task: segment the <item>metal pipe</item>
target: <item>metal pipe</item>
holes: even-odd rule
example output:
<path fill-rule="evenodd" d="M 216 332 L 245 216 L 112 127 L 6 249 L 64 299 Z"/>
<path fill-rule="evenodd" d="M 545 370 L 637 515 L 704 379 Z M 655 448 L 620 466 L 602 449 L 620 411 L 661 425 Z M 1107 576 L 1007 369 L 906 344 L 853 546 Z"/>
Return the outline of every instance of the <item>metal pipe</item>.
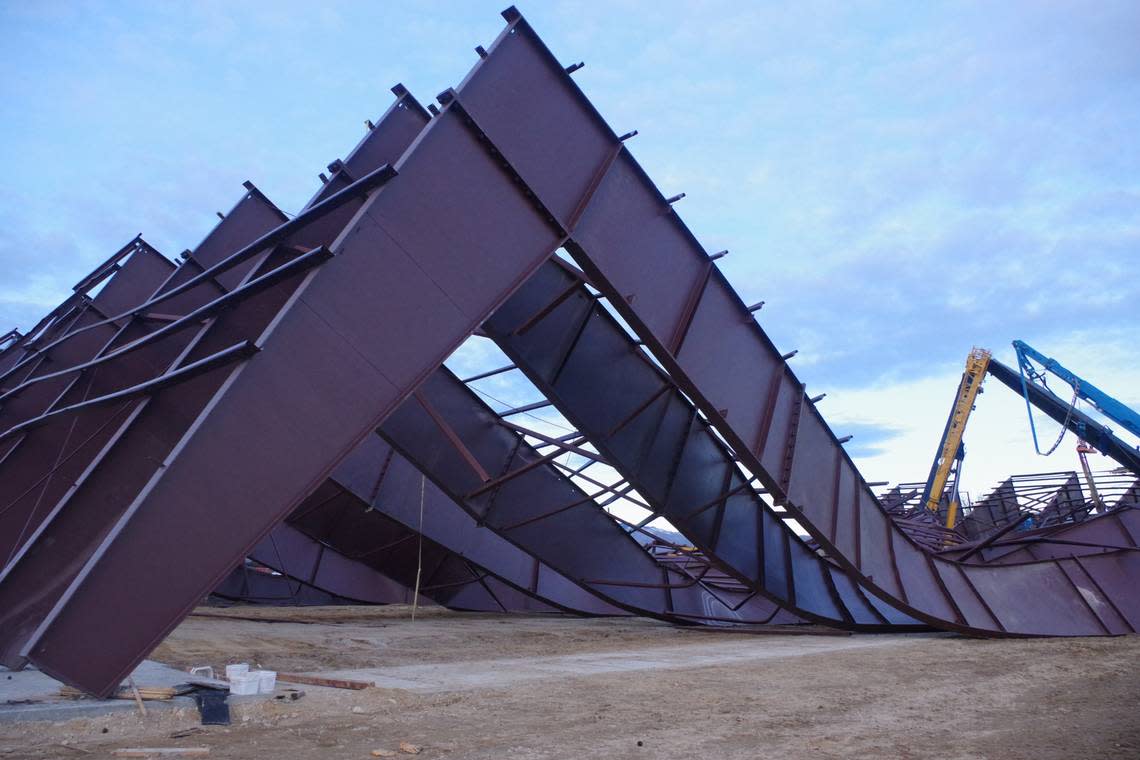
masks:
<path fill-rule="evenodd" d="M 518 368 L 513 364 L 509 364 L 492 370 L 475 375 L 461 380 L 465 384 L 507 372 Z"/>
<path fill-rule="evenodd" d="M 361 194 L 370 192 L 396 176 L 396 170 L 386 163 L 348 186 L 282 224 L 179 286 L 157 295 L 126 312 L 75 330 L 36 350 L 0 376 L 0 381 L 24 366 L 36 356 L 85 332 L 153 310 L 153 306 L 189 290 L 245 261 L 266 248 L 284 241 L 290 236 L 311 223 L 338 209 Z"/>
<path fill-rule="evenodd" d="M 287 277 L 297 274 L 324 262 L 332 256 L 331 252 L 322 246 L 273 270 L 163 326 L 117 349 L 89 361 L 52 373 L 43 374 L 29 379 L 12 389 L 0 394 L 0 402 L 37 383 L 94 367 L 129 353 L 212 315 L 235 302 L 257 293 Z M 146 318 L 150 312 L 137 311 L 136 316 Z"/>
<path fill-rule="evenodd" d="M 521 414 L 538 409 L 552 406 L 552 403 L 548 399 L 509 409 L 498 413 L 500 417 L 504 417 L 517 414 Z"/>
<path fill-rule="evenodd" d="M 248 358 L 259 350 L 252 341 L 245 340 L 174 371 L 137 385 L 53 411 L 25 421 L 0 433 L 0 442 L 13 435 L 41 424 L 55 417 L 79 411 L 83 409 L 118 401 L 126 401 L 139 396 L 148 395 L 164 387 L 190 378 L 230 362 Z"/>

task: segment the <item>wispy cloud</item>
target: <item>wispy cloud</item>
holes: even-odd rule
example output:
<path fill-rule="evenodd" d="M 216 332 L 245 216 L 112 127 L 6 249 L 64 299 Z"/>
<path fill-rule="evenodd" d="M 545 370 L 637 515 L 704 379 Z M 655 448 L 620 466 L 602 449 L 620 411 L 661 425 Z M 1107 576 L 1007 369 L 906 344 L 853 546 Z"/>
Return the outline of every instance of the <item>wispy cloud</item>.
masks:
<path fill-rule="evenodd" d="M 1135 3 L 945 3 L 809 2 L 789 4 L 564 0 L 521 7 L 557 54 L 588 66 L 574 75 L 616 129 L 641 131 L 630 147 L 665 191 L 689 193 L 678 209 L 708 248 L 733 251 L 721 264 L 747 301 L 768 301 L 760 321 L 781 347 L 801 349 L 793 364 L 814 390 L 830 392 L 824 409 L 835 424 L 857 430 L 852 449 L 878 479 L 914 478 L 926 472 L 966 351 L 975 343 L 998 349 L 1021 336 L 1078 365 L 1103 369 L 1110 390 L 1140 387 L 1134 347 L 1139 344 L 1140 198 L 1140 7 Z M 424 100 L 458 81 L 501 26 L 498 1 L 412 5 L 361 3 L 189 4 L 10 3 L 1 6 L 0 94 L 11 117 L 0 124 L 0 328 L 30 324 L 93 264 L 140 231 L 170 256 L 196 244 L 251 178 L 285 210 L 296 210 L 313 191 L 316 172 L 358 140 L 363 119 L 373 118 L 390 102 L 387 87 L 402 80 Z M 970 433 L 1001 443 L 988 458 L 1010 471 L 1036 464 L 1016 457 L 1023 434 L 1012 412 Z"/>

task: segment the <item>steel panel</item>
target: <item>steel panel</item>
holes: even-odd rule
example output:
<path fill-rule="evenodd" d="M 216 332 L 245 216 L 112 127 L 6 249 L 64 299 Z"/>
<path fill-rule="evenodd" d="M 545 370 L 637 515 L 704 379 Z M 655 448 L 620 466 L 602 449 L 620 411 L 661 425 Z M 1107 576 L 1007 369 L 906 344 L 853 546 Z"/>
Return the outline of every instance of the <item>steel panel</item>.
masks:
<path fill-rule="evenodd" d="M 64 599 L 62 595 L 138 493 L 162 466 L 162 461 L 228 374 L 222 367 L 157 392 L 149 398 L 128 402 L 117 426 L 108 426 L 98 440 L 106 441 L 51 510 L 37 531 L 0 574 L 0 660 L 12 668 L 23 664 L 26 638 L 41 626 L 44 616 Z M 175 333 L 160 342 L 180 352 L 171 369 L 204 357 L 237 342 L 250 321 L 268 320 L 273 314 L 264 307 L 287 296 L 294 284 L 286 280 L 275 288 L 255 295 L 244 304 L 245 310 L 232 310 L 186 334 Z M 113 360 L 111 366 L 122 366 L 137 359 L 136 353 Z M 162 350 L 157 346 L 147 346 L 146 351 Z M 108 367 L 99 367 L 107 374 L 112 374 Z"/>
<path fill-rule="evenodd" d="M 843 450 L 833 435 L 814 448 L 797 445 L 796 433 L 802 419 L 827 429 L 797 381 L 794 392 L 781 399 L 728 391 L 701 384 L 710 368 L 728 365 L 738 350 L 720 342 L 705 343 L 719 353 L 695 363 L 676 353 L 688 333 L 693 317 L 712 290 L 720 289 L 727 300 L 736 302 L 737 315 L 721 327 L 730 333 L 739 322 L 751 324 L 752 341 L 775 362 L 780 355 L 714 265 L 706 283 L 679 274 L 674 292 L 687 292 L 683 307 L 676 310 L 671 321 L 662 315 L 659 304 L 640 297 L 639 283 L 626 279 L 631 259 L 638 261 L 643 271 L 652 267 L 667 273 L 686 272 L 685 258 L 707 268 L 710 258 L 673 212 L 667 212 L 673 224 L 662 227 L 659 217 L 644 212 L 662 195 L 645 177 L 643 183 L 626 185 L 626 195 L 607 197 L 607 213 L 622 214 L 625 228 L 616 234 L 603 226 L 594 228 L 591 213 L 602 196 L 596 194 L 572 233 L 566 248 L 671 375 L 689 394 L 746 464 L 781 503 L 796 486 L 787 466 L 804 457 L 809 465 L 801 473 L 829 472 L 827 461 Z M 874 593 L 933 624 L 958 629 L 946 592 L 930 574 L 902 599 L 895 557 L 921 556 L 925 551 L 902 534 L 894 541 L 894 529 L 863 482 L 859 502 L 860 533 L 872 540 L 862 542 L 862 559 L 844 557 L 827 537 L 827 531 L 802 514 L 810 505 L 787 503 L 791 512 L 832 557 L 850 572 L 858 572 L 856 564 L 884 551 L 892 555 L 886 576 L 859 579 Z M 567 75 L 554 75 L 554 86 L 531 87 L 523 76 L 512 80 L 512 87 L 493 87 L 490 94 L 477 88 L 461 89 L 459 96 L 470 111 L 477 114 L 485 101 L 516 116 L 514 123 L 529 118 L 526 114 L 547 110 L 560 116 L 569 131 L 595 129 L 598 115 Z M 1073 608 L 1080 598 L 1076 590 L 1048 582 L 1038 594 L 1017 594 L 1019 633 L 1049 632 L 1053 627 L 1052 618 Z M 620 151 L 619 163 L 630 160 L 611 131 L 611 142 L 591 157 L 569 150 L 563 153 L 556 144 L 519 173 L 543 205 L 557 200 L 542 184 L 568 156 L 588 166 L 603 166 L 613 151 Z M 522 135 L 505 119 L 501 126 L 480 125 L 485 135 L 506 157 L 524 149 L 532 137 Z M 769 432 L 765 454 L 757 458 L 736 420 L 777 419 L 783 413 L 786 424 Z M 548 70 L 557 64 L 523 21 L 512 17 L 516 42 L 531 45 L 539 58 L 546 56 Z M 1024 589 L 1031 575 L 1044 584 L 1049 578 L 1047 572 L 1009 570 L 1009 588 Z M 652 253 L 629 245 L 630 238 L 654 236 Z M 1085 634 L 1101 633 L 1098 621 L 1084 620 Z M 841 453 L 843 467 L 858 475 L 850 459 Z M 475 82 L 484 63 L 479 63 L 468 81 Z M 995 586 L 981 592 L 1003 596 Z M 578 109 L 565 109 L 566 102 L 576 102 Z M 1003 633 L 993 629 L 976 633 Z"/>
<path fill-rule="evenodd" d="M 124 515 L 25 649 L 45 672 L 62 674 L 95 693 L 107 693 L 163 635 L 284 515 L 433 368 L 535 267 L 557 247 L 559 238 L 456 115 L 447 110 L 429 125 L 399 164 L 407 173 L 377 191 L 333 246 L 336 256 L 313 273 L 259 341 L 262 353 L 238 367 Z M 456 302 L 446 323 L 436 314 L 423 333 L 412 315 L 392 310 L 385 296 L 403 298 L 421 285 L 419 304 Z M 136 612 L 128 629 L 116 625 L 132 607 L 122 594 L 121 578 L 136 578 L 134 593 L 149 600 L 145 615 Z M 424 274 L 402 283 L 392 282 L 387 273 L 414 260 Z M 101 653 L 97 661 L 67 645 L 82 630 Z M 410 329 L 417 331 L 415 347 L 394 357 L 384 350 L 407 338 Z M 362 287 L 370 296 L 345 308 L 345 295 Z M 459 282 L 456 271 L 482 270 L 477 282 Z M 191 561 L 202 571 L 192 575 L 174 569 Z M 405 382 L 397 388 L 387 375 Z M 485 261 L 493 250 L 495 264 Z"/>
<path fill-rule="evenodd" d="M 511 472 L 538 458 L 538 454 L 499 422 L 499 418 L 454 376 L 442 368 L 421 387 L 419 397 L 410 399 L 382 425 L 379 432 L 466 511 L 494 531 L 601 598 L 629 611 L 676 621 L 694 622 L 709 616 L 755 622 L 793 622 L 797 620 L 763 598 L 725 592 L 715 595 L 702 585 L 684 581 L 655 561 L 573 484 L 549 465 L 532 468 L 498 488 L 493 499 L 465 497 L 482 482 L 431 418 L 422 404 L 428 403 L 490 473 Z M 734 610 L 725 603 L 728 599 L 741 608 Z M 563 505 L 570 508 L 555 513 Z"/>
<path fill-rule="evenodd" d="M 408 588 L 363 563 L 352 560 L 337 551 L 319 543 L 287 522 L 281 522 L 249 552 L 250 558 L 308 585 L 337 596 L 371 604 L 412 603 L 412 593 Z"/>
<path fill-rule="evenodd" d="M 620 326 L 584 289 L 543 312 L 543 307 L 559 297 L 573 278 L 562 268 L 551 262 L 527 282 L 484 326 L 484 331 L 597 448 L 655 509 L 734 578 L 756 584 L 768 598 L 814 621 L 846 627 L 854 619 L 880 621 L 862 594 L 848 593 L 839 599 L 818 558 L 745 487 L 745 476 L 734 467 L 731 452 L 722 444 L 666 375 L 642 353 Z M 546 314 L 531 330 L 521 331 L 518 320 L 535 313 Z M 664 416 L 657 405 L 646 401 L 659 397 L 667 402 Z M 725 494 L 735 494 L 731 508 L 719 506 Z M 906 625 L 907 616 L 894 614 L 891 621 Z M 559 339 L 557 331 L 576 336 L 574 340 Z M 534 368 L 556 367 L 561 371 L 545 372 Z M 756 547 L 763 545 L 763 568 Z"/>
<path fill-rule="evenodd" d="M 587 122 L 578 117 L 580 107 L 573 97 L 557 84 L 565 74 L 560 65 L 536 47 L 523 22 L 520 28 L 510 22 L 488 49 L 488 56 L 482 59 L 459 87 L 465 107 L 481 128 L 489 133 L 508 131 L 517 137 L 503 156 L 541 198 L 545 206 L 565 229 L 584 198 L 588 197 L 593 179 L 612 142 L 612 134 L 601 120 Z M 542 109 L 517 109 L 512 106 L 520 90 L 549 93 Z M 550 145 L 558 145 L 560 160 L 550 162 Z"/>
<path fill-rule="evenodd" d="M 157 413 L 152 409 L 136 427 L 132 425 L 154 398 L 133 405 L 135 410 L 93 462 L 83 462 L 96 476 L 118 488 L 105 493 L 96 488 L 85 491 L 95 506 L 76 506 L 64 511 L 89 476 L 81 476 L 66 497 L 55 506 L 51 515 L 62 514 L 61 524 L 49 527 L 24 562 L 6 568 L 0 581 L 0 597 L 36 599 L 36 605 L 0 605 L 10 615 L 20 615 L 19 626 L 10 616 L 0 639 L 0 651 L 5 653 L 11 666 L 21 665 L 16 649 L 42 617 L 132 498 L 129 474 L 134 472 L 137 484 L 154 469 L 210 395 L 204 378 L 195 385 L 173 389 L 161 395 Z M 160 290 L 168 294 L 203 269 L 200 259 L 213 266 L 229 256 L 224 246 L 245 246 L 285 220 L 283 215 L 247 182 L 247 193 Z M 231 310 L 220 323 L 210 319 L 202 329 L 190 324 L 190 335 L 176 333 L 142 349 L 141 354 L 161 350 L 162 344 L 172 344 L 184 353 L 187 362 L 222 345 L 243 331 L 260 330 L 277 312 L 271 302 L 292 290 L 288 282 L 275 287 L 276 293 L 263 292 L 243 301 L 241 310 Z M 225 290 L 211 279 L 161 303 L 162 309 L 195 309 Z M 230 270 L 252 278 L 256 266 L 266 266 L 275 258 L 263 253 Z M 99 369 L 102 375 L 122 379 L 123 357 Z M 377 140 L 387 127 L 382 123 L 371 135 Z M 29 589 L 46 585 L 52 590 L 32 593 Z M 349 210 L 360 207 L 361 201 L 349 202 Z M 121 437 L 127 436 L 127 444 L 116 446 Z M 70 344 L 64 343 L 52 348 L 58 351 Z M 104 497 L 122 494 L 120 499 Z"/>
<path fill-rule="evenodd" d="M 333 477 L 374 511 L 400 523 L 465 558 L 484 570 L 497 576 L 505 583 L 565 610 L 605 615 L 626 614 L 589 593 L 535 557 L 524 552 L 487 528 L 479 526 L 464 510 L 377 436 L 370 436 L 338 467 Z M 341 473 L 361 458 L 369 462 L 375 479 L 376 465 L 382 464 L 385 473 L 374 489 L 363 489 L 360 482 L 354 487 L 341 478 Z M 419 517 L 419 490 L 422 484 L 424 492 L 424 520 Z"/>

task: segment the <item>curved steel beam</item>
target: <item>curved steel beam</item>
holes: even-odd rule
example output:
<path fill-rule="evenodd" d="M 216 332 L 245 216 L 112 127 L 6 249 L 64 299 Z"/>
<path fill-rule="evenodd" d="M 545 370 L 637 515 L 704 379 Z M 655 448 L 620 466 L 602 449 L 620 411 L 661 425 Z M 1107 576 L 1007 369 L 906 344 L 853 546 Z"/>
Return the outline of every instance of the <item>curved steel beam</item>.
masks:
<path fill-rule="evenodd" d="M 538 557 L 581 586 L 623 609 L 675 622 L 696 622 L 702 619 L 760 623 L 797 621 L 766 599 L 733 584 L 694 581 L 682 569 L 656 560 L 592 498 L 527 443 L 523 434 L 509 426 L 446 368 L 440 368 L 425 381 L 416 395 L 400 407 L 380 426 L 379 433 L 475 520 L 527 552 Z M 500 484 L 488 491 L 486 473 L 494 473 Z"/>
<path fill-rule="evenodd" d="M 1128 579 L 1140 566 L 1133 552 L 1089 557 L 1082 568 L 1060 559 L 1023 565 L 979 566 L 956 563 L 930 554 L 895 527 L 783 358 L 700 244 L 521 15 L 511 10 L 505 30 L 447 102 L 465 113 L 473 130 L 502 155 L 567 236 L 566 249 L 677 384 L 693 401 L 746 467 L 848 576 L 892 607 L 928 624 L 978 635 L 1098 635 L 1131 632 L 1140 624 L 1140 602 Z M 719 546 L 721 535 L 754 535 L 755 513 L 728 509 L 682 528 L 693 542 L 761 586 L 766 583 L 753 542 Z M 713 478 L 691 480 L 690 498 L 699 503 L 723 491 Z M 700 462 L 700 450 L 681 453 Z M 583 203 L 582 188 L 593 188 Z"/>

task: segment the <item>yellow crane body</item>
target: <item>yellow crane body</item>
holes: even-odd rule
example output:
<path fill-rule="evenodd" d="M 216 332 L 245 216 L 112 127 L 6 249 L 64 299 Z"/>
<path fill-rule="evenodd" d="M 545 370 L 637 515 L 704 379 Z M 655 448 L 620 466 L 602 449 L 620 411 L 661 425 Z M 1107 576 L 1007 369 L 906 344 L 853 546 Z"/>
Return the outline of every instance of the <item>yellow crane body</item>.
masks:
<path fill-rule="evenodd" d="M 954 462 L 961 445 L 966 425 L 985 377 L 991 357 L 991 351 L 974 347 L 967 358 L 966 364 L 944 435 L 928 492 L 926 507 L 933 511 L 937 510 Z M 957 521 L 958 500 L 955 496 L 949 506 L 946 527 L 953 528 Z"/>

